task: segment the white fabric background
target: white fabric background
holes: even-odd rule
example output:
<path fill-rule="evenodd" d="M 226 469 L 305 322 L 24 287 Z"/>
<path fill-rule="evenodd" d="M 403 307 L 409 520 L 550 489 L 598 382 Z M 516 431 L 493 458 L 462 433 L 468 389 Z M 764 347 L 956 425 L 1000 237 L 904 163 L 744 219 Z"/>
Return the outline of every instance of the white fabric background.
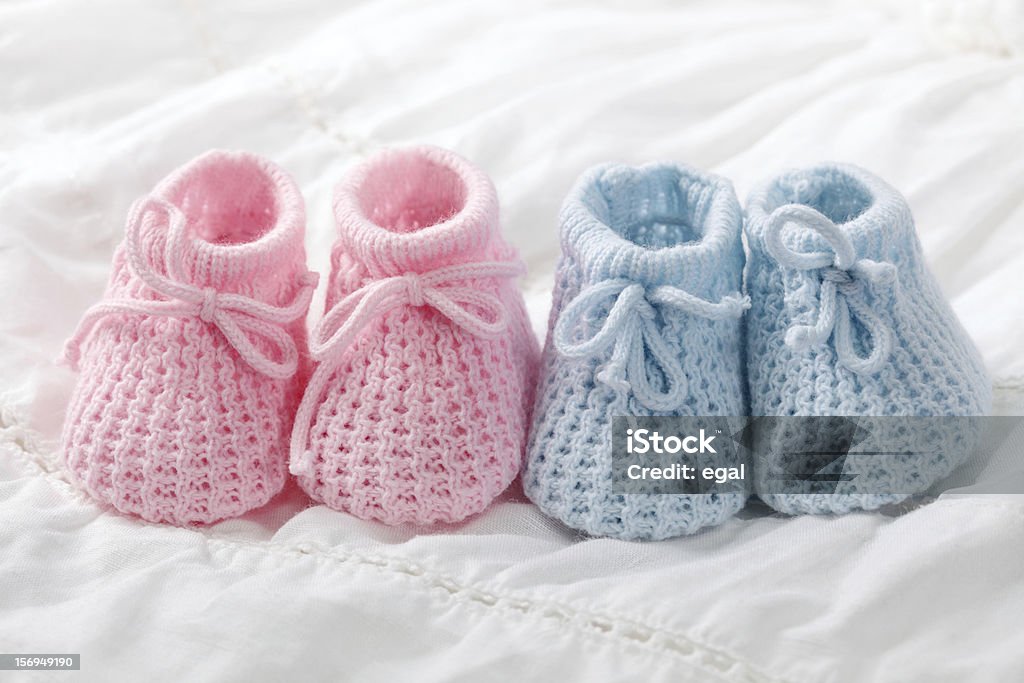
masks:
<path fill-rule="evenodd" d="M 293 487 L 259 513 L 197 531 L 143 524 L 102 510 L 67 486 L 53 448 L 74 376 L 50 363 L 83 310 L 100 295 L 129 203 L 176 166 L 210 147 L 244 148 L 268 155 L 296 175 L 307 199 L 312 267 L 326 272 L 331 235 L 330 190 L 346 166 L 381 145 L 419 141 L 452 147 L 486 168 L 499 187 L 505 230 L 532 268 L 524 284 L 534 326 L 543 335 L 557 248 L 556 209 L 578 172 L 598 161 L 680 160 L 731 176 L 742 199 L 755 181 L 785 167 L 827 159 L 852 161 L 877 172 L 909 196 L 928 259 L 992 370 L 1000 413 L 1024 413 L 1024 115 L 1024 5 L 1011 0 L 972 2 L 618 2 L 596 9 L 582 2 L 436 0 L 262 2 L 16 0 L 0 3 L 0 493 L 0 652 L 83 652 L 83 670 L 76 674 L 10 674 L 5 680 L 291 680 L 319 680 L 972 681 L 1024 680 L 1024 500 L 1011 497 L 945 497 L 905 514 L 786 519 L 755 510 L 697 537 L 652 544 L 578 539 L 512 493 L 468 525 L 440 530 L 391 529 L 313 506 Z"/>

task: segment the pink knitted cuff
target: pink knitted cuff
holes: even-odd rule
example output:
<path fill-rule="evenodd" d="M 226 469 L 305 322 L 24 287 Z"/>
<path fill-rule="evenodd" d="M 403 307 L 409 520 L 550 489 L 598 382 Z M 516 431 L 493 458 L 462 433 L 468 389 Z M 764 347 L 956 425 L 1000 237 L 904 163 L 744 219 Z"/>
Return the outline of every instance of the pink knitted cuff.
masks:
<path fill-rule="evenodd" d="M 179 208 L 187 219 L 189 239 L 183 245 L 182 263 L 185 274 L 198 286 L 211 286 L 228 290 L 245 289 L 254 277 L 276 272 L 284 265 L 300 257 L 303 250 L 305 215 L 301 194 L 293 179 L 274 164 L 257 155 L 239 151 L 211 150 L 179 168 L 156 187 L 152 194 Z M 152 213 L 146 217 L 143 229 L 143 244 L 162 243 L 165 230 L 165 217 Z"/>
<path fill-rule="evenodd" d="M 385 277 L 429 270 L 441 264 L 454 265 L 478 258 L 498 232 L 498 205 L 495 187 L 484 172 L 453 152 L 429 145 L 384 151 L 350 173 L 336 191 L 334 209 L 339 229 L 339 247 L 362 263 L 372 277 Z"/>

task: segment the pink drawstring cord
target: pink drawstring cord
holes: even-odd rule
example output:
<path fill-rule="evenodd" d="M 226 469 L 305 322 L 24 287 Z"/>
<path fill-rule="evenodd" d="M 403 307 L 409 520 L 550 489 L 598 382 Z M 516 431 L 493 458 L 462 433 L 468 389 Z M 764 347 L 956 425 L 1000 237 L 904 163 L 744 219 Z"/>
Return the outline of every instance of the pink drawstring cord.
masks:
<path fill-rule="evenodd" d="M 508 312 L 496 295 L 478 291 L 468 284 L 453 284 L 462 281 L 491 278 L 515 278 L 525 273 L 525 267 L 519 262 L 480 262 L 445 267 L 419 274 L 411 273 L 376 280 L 354 291 L 338 302 L 317 325 L 310 336 L 309 346 L 311 355 L 318 363 L 296 414 L 291 441 L 291 472 L 296 475 L 308 473 L 311 454 L 305 452 L 313 412 L 332 373 L 341 361 L 343 354 L 366 326 L 386 313 L 401 306 L 431 306 L 468 333 L 487 339 L 498 338 L 508 327 Z"/>
<path fill-rule="evenodd" d="M 183 241 L 186 235 L 186 218 L 179 209 L 165 200 L 149 196 L 137 201 L 131 208 L 125 242 L 127 264 L 131 271 L 151 289 L 164 296 L 166 300 L 117 299 L 99 303 L 87 311 L 74 334 L 65 345 L 63 357 L 73 369 L 77 369 L 83 345 L 101 322 L 115 314 L 136 314 L 184 318 L 195 317 L 218 328 L 241 358 L 258 372 L 275 379 L 285 379 L 294 375 L 298 366 L 298 351 L 294 341 L 282 326 L 295 321 L 306 314 L 318 280 L 317 273 L 306 271 L 299 276 L 300 290 L 292 302 L 284 307 L 272 306 L 242 295 L 218 292 L 214 287 L 202 288 L 188 283 L 182 272 Z M 168 226 L 164 257 L 167 276 L 160 274 L 148 263 L 141 246 L 141 232 L 147 209 L 161 211 L 167 216 Z M 254 342 L 258 339 L 268 342 L 280 360 L 260 350 Z"/>

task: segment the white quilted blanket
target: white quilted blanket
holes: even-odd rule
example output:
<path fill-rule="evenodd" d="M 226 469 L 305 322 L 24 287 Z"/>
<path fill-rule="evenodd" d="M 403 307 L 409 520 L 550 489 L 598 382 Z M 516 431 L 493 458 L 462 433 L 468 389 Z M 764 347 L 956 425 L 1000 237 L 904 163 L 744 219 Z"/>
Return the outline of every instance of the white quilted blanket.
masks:
<path fill-rule="evenodd" d="M 827 159 L 852 161 L 879 173 L 909 196 L 928 258 L 991 369 L 1000 413 L 1024 413 L 1024 5 L 1008 0 L 968 2 L 639 2 L 607 4 L 433 0 L 250 2 L 11 1 L 0 3 L 0 537 L 0 652 L 81 652 L 82 670 L 58 680 L 657 681 L 1024 681 L 1024 501 L 1021 497 L 948 496 L 902 515 L 861 514 L 838 518 L 783 518 L 755 510 L 697 537 L 647 544 L 578 539 L 511 492 L 481 517 L 455 529 L 392 529 L 313 506 L 293 487 L 262 512 L 197 531 L 149 525 L 104 511 L 68 487 L 54 446 L 74 376 L 51 363 L 83 310 L 100 295 L 129 203 L 175 166 L 211 147 L 246 148 L 269 156 L 294 173 L 307 197 L 312 266 L 325 273 L 332 239 L 330 192 L 345 166 L 381 145 L 419 141 L 453 147 L 492 173 L 501 196 L 505 230 L 532 268 L 525 285 L 534 328 L 543 335 L 557 250 L 556 208 L 578 172 L 599 161 L 679 160 L 729 175 L 742 197 L 754 181 L 784 167 Z"/>

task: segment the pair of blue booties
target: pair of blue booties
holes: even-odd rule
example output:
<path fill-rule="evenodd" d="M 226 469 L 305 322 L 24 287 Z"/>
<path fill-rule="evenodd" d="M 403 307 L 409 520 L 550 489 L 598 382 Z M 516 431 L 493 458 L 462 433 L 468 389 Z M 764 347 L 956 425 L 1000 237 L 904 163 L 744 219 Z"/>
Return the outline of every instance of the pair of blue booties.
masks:
<path fill-rule="evenodd" d="M 730 181 L 682 165 L 658 163 L 635 167 L 605 164 L 583 174 L 565 201 L 561 214 L 561 250 L 523 480 L 525 492 L 545 513 L 588 535 L 652 541 L 691 533 L 727 520 L 744 506 L 750 489 L 775 510 L 788 514 L 839 513 L 873 509 L 902 500 L 906 493 L 875 493 L 883 483 L 893 491 L 923 491 L 954 469 L 955 458 L 937 457 L 878 465 L 828 494 L 774 492 L 757 469 L 743 491 L 705 494 L 620 493 L 613 484 L 612 417 L 623 416 L 963 416 L 988 414 L 992 390 L 979 354 L 954 314 L 925 263 L 908 204 L 896 190 L 871 173 L 851 165 L 829 164 L 782 173 L 753 191 L 743 212 Z"/>

